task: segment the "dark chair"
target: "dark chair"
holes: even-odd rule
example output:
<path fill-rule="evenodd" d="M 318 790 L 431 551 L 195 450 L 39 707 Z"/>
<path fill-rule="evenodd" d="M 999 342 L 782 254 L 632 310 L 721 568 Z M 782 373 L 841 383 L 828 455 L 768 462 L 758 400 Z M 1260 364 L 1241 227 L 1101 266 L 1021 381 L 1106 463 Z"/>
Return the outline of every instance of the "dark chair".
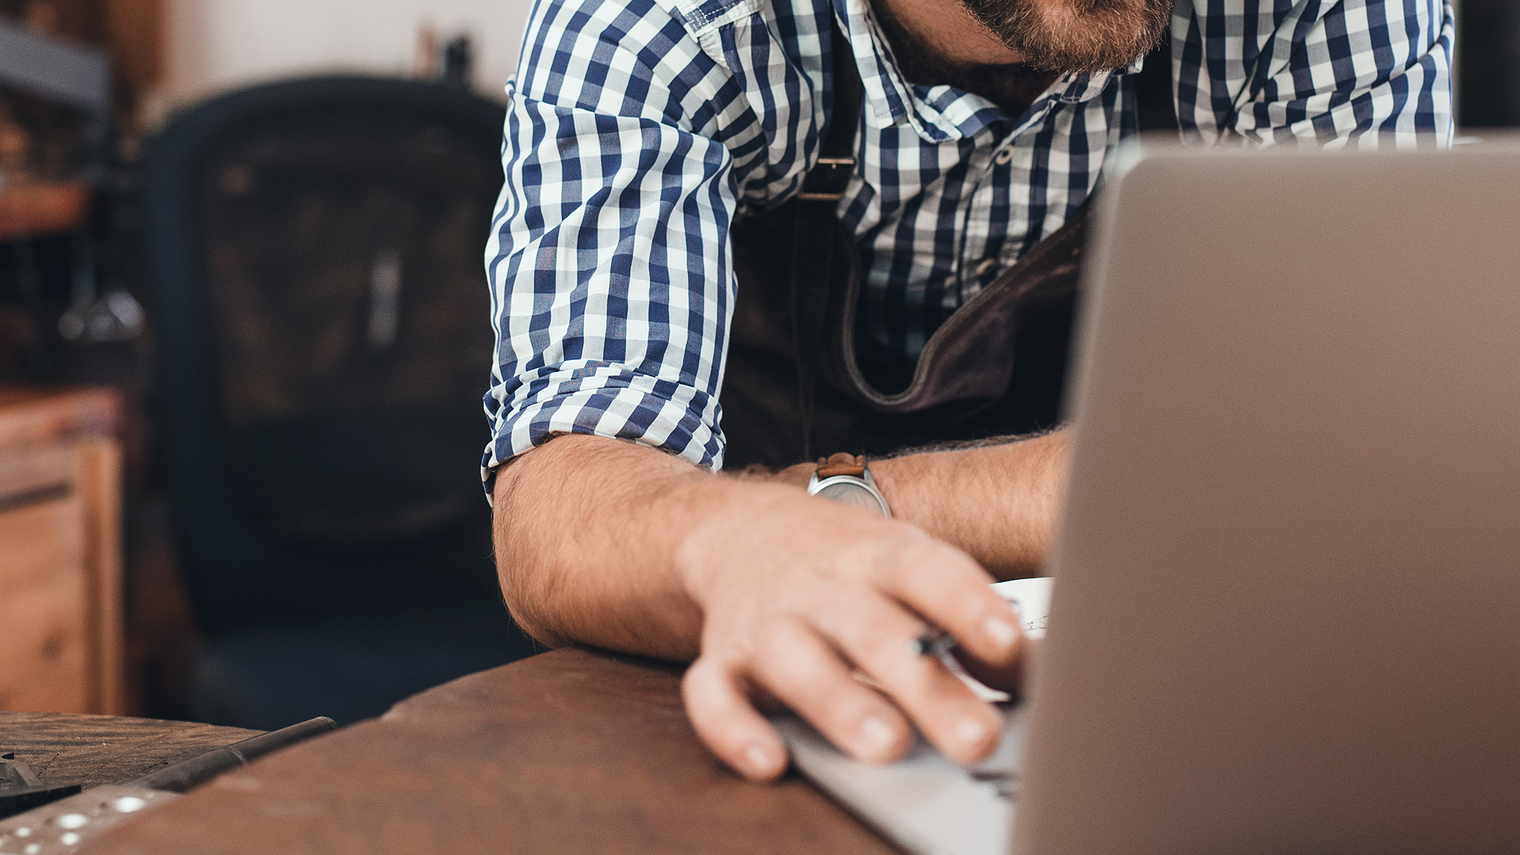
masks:
<path fill-rule="evenodd" d="M 144 199 L 160 382 L 162 441 L 183 572 L 203 641 L 192 679 L 189 714 L 211 722 L 269 729 L 320 713 L 344 722 L 377 714 L 408 693 L 533 652 L 501 604 L 490 555 L 489 514 L 478 479 L 478 462 L 488 434 L 480 403 L 492 359 L 489 297 L 480 263 L 501 174 L 502 106 L 459 89 L 399 79 L 328 77 L 269 84 L 220 97 L 177 115 L 150 146 L 144 173 Z"/>

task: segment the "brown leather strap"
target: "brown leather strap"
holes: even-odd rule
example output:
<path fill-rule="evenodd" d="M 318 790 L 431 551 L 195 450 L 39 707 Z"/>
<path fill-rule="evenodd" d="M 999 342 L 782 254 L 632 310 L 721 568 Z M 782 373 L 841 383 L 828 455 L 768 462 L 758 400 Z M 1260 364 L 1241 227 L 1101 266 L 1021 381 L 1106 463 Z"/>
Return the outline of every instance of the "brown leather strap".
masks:
<path fill-rule="evenodd" d="M 856 140 L 862 103 L 862 85 L 853 52 L 836 19 L 831 15 L 834 60 L 831 81 L 831 108 L 817 163 L 807 173 L 800 193 L 795 197 L 796 216 L 792 238 L 791 305 L 793 339 L 796 347 L 797 417 L 800 443 L 805 458 L 809 458 L 816 396 L 816 366 L 823 350 L 831 288 L 834 283 L 832 272 L 838 222 L 836 209 L 854 173 Z"/>
<path fill-rule="evenodd" d="M 792 200 L 775 210 L 751 213 L 734 224 L 734 269 L 739 281 L 721 401 L 727 448 L 724 465 L 736 469 L 758 463 L 777 469 L 816 458 L 810 448 L 848 449 L 877 456 L 917 445 L 1029 433 L 1060 425 L 1072 326 L 1085 242 L 1086 205 L 951 315 L 932 335 L 915 361 L 860 336 L 861 266 L 855 239 L 832 213 L 835 203 Z M 1174 95 L 1170 61 L 1162 51 L 1147 58 L 1139 93 L 1141 111 L 1166 119 Z M 828 294 L 823 333 L 819 339 L 817 306 L 802 300 Z M 832 249 L 823 252 L 807 239 L 830 235 Z M 828 288 L 801 274 L 822 274 L 827 270 Z M 1145 120 L 1146 128 L 1167 124 Z"/>
<path fill-rule="evenodd" d="M 864 457 L 845 453 L 837 453 L 827 458 L 819 458 L 816 475 L 820 479 L 841 475 L 863 476 L 866 468 Z"/>

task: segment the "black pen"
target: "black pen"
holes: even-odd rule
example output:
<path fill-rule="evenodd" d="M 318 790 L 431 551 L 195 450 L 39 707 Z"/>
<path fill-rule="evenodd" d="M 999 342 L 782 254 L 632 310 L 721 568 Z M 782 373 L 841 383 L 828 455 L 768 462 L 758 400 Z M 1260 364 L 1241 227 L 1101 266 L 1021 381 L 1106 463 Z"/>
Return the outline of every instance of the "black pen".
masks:
<path fill-rule="evenodd" d="M 934 628 L 922 633 L 911 642 L 911 649 L 914 655 L 940 657 L 958 645 L 957 638 L 942 629 Z"/>
<path fill-rule="evenodd" d="M 913 655 L 939 657 L 954 649 L 959 643 L 955 637 L 941 628 L 934 627 L 926 630 L 910 642 L 910 648 Z M 1016 600 L 1010 600 L 1009 603 L 1015 613 L 1021 616 L 1023 611 L 1020 603 Z"/>

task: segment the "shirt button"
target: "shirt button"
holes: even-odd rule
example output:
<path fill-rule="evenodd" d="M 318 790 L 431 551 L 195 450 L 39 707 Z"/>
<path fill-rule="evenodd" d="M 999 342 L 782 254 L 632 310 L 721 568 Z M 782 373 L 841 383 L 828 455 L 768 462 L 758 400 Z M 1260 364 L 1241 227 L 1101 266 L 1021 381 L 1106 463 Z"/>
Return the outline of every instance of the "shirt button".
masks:
<path fill-rule="evenodd" d="M 1013 159 L 1014 153 L 1011 148 L 1004 148 L 996 153 L 993 159 L 999 165 L 1006 165 Z"/>
<path fill-rule="evenodd" d="M 997 269 L 999 261 L 997 257 L 987 257 L 980 261 L 975 269 L 975 276 L 979 278 L 987 276 Z"/>

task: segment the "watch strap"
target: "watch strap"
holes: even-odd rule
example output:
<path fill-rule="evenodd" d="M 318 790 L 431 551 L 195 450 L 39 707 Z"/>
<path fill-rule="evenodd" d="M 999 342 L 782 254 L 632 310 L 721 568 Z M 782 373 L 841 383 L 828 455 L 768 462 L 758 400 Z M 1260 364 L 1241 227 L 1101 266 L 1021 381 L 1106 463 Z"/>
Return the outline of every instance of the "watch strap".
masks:
<path fill-rule="evenodd" d="M 863 456 L 844 453 L 837 453 L 827 458 L 820 458 L 817 465 L 816 476 L 820 480 L 826 478 L 841 475 L 848 475 L 862 478 L 866 472 L 865 460 Z"/>

